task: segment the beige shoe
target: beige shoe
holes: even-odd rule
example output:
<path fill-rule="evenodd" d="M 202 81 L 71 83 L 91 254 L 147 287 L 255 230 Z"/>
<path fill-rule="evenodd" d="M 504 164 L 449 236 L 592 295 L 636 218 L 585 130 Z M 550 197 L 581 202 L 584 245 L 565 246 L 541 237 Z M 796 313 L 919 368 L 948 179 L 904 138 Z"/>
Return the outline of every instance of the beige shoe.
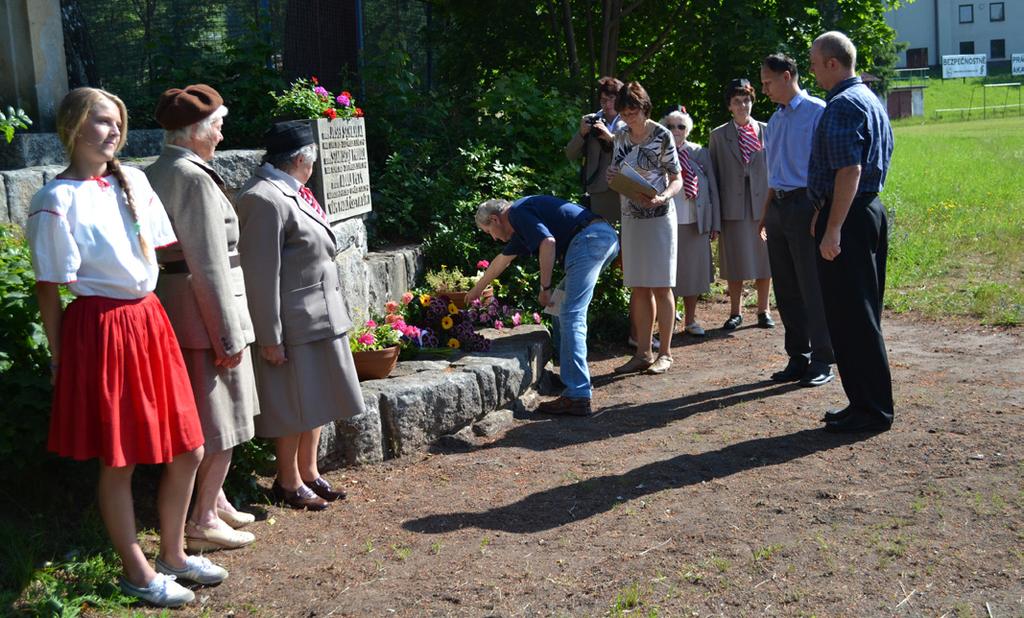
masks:
<path fill-rule="evenodd" d="M 673 358 L 666 355 L 659 355 L 655 361 L 646 369 L 645 373 L 654 375 L 666 373 L 673 364 Z"/>
<path fill-rule="evenodd" d="M 219 518 L 231 527 L 236 529 L 241 528 L 254 522 L 255 520 L 255 515 L 249 513 L 237 511 L 231 512 L 217 508 L 216 512 Z"/>
<path fill-rule="evenodd" d="M 186 534 L 185 538 L 187 550 L 191 552 L 212 551 L 224 549 L 237 549 L 250 544 L 255 541 L 255 536 L 250 532 L 231 529 L 227 530 L 215 527 L 204 527 L 190 521 L 186 527 Z"/>
<path fill-rule="evenodd" d="M 625 374 L 629 373 L 642 372 L 652 365 L 654 361 L 645 358 L 640 356 L 634 356 L 629 361 L 613 370 L 617 374 Z"/>

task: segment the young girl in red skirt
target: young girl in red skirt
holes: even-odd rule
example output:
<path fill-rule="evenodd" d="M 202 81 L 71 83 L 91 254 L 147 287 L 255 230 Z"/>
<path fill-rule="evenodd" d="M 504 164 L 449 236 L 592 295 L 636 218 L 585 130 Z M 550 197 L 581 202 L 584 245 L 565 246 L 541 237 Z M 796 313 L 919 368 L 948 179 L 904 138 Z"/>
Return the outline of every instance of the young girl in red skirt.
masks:
<path fill-rule="evenodd" d="M 176 578 L 206 584 L 221 582 L 228 573 L 205 558 L 184 554 L 183 538 L 186 513 L 203 447 L 202 431 L 181 352 L 163 308 L 153 294 L 158 274 L 154 248 L 177 242 L 163 207 L 141 171 L 122 167 L 115 156 L 125 141 L 128 117 L 122 100 L 100 89 L 77 88 L 65 96 L 58 111 L 58 134 L 70 158 L 70 166 L 33 197 L 27 227 L 37 284 L 36 291 L 53 361 L 55 391 L 48 446 L 55 453 L 78 460 L 100 458 L 98 500 L 103 521 L 123 564 L 122 591 L 159 606 L 177 606 L 194 600 L 193 592 L 176 582 Z M 138 543 L 130 482 L 136 464 L 166 464 L 158 495 L 161 541 L 155 569 L 149 564 Z M 57 288 L 64 284 L 77 298 L 63 311 Z"/>

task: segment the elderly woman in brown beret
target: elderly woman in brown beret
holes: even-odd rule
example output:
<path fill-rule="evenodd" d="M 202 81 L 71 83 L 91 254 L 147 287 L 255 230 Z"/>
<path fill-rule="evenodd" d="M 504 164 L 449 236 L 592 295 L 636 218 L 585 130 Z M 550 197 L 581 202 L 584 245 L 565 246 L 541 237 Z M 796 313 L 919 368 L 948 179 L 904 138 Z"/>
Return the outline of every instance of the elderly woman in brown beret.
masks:
<path fill-rule="evenodd" d="M 233 447 L 254 437 L 254 418 L 259 412 L 252 361 L 246 347 L 254 341 L 237 247 L 239 232 L 237 216 L 224 191 L 224 182 L 210 164 L 222 136 L 221 130 L 227 110 L 219 93 L 210 86 L 199 84 L 164 91 L 157 104 L 156 119 L 165 130 L 165 144 L 159 158 L 145 172 L 164 205 L 180 243 L 157 253 L 162 270 L 156 292 L 167 312 L 182 349 L 205 438 L 205 454 L 198 470 L 192 513 L 185 530 L 187 547 L 193 551 L 238 548 L 254 541 L 253 533 L 234 529 L 253 522 L 253 515 L 237 511 L 225 497 L 222 487 L 230 465 Z"/>

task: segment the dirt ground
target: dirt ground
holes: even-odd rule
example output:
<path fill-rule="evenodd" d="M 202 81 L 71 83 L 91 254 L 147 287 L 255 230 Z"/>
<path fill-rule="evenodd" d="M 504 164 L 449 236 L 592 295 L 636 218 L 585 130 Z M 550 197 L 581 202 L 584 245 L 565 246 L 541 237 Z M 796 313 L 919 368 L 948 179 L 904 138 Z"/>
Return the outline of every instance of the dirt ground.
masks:
<path fill-rule="evenodd" d="M 626 348 L 604 351 L 592 365 L 599 415 L 589 419 L 522 416 L 510 430 L 470 452 L 424 454 L 369 468 L 329 472 L 328 479 L 347 488 L 349 499 L 320 514 L 269 507 L 251 529 L 259 539 L 252 547 L 211 556 L 232 573 L 222 586 L 197 590 L 200 601 L 178 615 L 251 616 L 777 616 L 1024 616 L 1024 357 L 1021 331 L 889 316 L 884 323 L 895 382 L 898 415 L 892 431 L 868 437 L 835 437 L 820 430 L 822 411 L 845 403 L 839 383 L 815 389 L 773 384 L 767 377 L 785 364 L 781 331 L 744 327 L 730 334 L 714 329 L 704 341 L 677 335 L 674 368 L 665 376 L 612 377 L 612 367 L 625 358 Z M 704 326 L 722 324 L 726 305 L 701 305 Z"/>

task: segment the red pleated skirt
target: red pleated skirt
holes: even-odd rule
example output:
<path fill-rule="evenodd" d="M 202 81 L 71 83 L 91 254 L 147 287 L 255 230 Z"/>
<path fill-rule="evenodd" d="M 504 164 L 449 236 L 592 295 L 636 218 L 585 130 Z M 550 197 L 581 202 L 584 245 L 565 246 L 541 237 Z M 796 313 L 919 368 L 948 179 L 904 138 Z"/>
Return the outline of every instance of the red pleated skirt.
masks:
<path fill-rule="evenodd" d="M 60 364 L 57 373 L 48 444 L 48 449 L 60 455 L 78 460 L 99 458 L 108 466 L 167 463 L 179 454 L 193 450 L 203 444 L 203 435 L 194 398 L 179 346 L 163 307 L 153 293 L 141 299 L 125 300 L 92 296 L 76 298 L 64 312 L 61 328 Z"/>

